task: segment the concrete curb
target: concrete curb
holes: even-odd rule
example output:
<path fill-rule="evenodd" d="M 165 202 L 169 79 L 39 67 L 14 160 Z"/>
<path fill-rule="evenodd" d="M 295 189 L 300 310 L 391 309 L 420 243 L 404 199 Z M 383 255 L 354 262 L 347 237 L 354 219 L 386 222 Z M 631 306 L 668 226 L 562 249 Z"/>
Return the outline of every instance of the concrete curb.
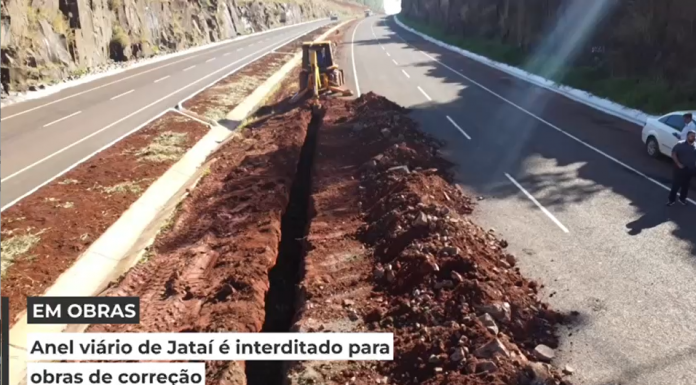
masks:
<path fill-rule="evenodd" d="M 427 40 L 439 46 L 481 63 L 538 86 L 566 97 L 577 102 L 581 103 L 600 111 L 638 125 L 644 125 L 649 117 L 655 117 L 644 112 L 627 107 L 584 91 L 556 83 L 550 80 L 515 67 L 502 63 L 494 61 L 486 57 L 443 42 L 416 30 L 402 23 L 395 14 L 394 20 L 400 27 Z"/>
<path fill-rule="evenodd" d="M 82 254 L 72 266 L 59 277 L 43 296 L 97 296 L 114 280 L 126 272 L 137 263 L 144 250 L 153 240 L 162 224 L 173 212 L 177 204 L 186 195 L 189 188 L 197 183 L 204 171 L 202 167 L 209 155 L 219 148 L 222 143 L 237 133 L 232 130 L 244 121 L 283 78 L 299 63 L 300 55 L 298 54 L 282 67 L 226 116 L 225 123 L 236 122 L 231 129 L 215 124 L 207 134 L 161 177 L 153 183 L 137 201 Z M 25 310 L 10 331 L 10 385 L 26 385 L 26 351 L 27 333 L 40 333 L 83 332 L 88 325 L 28 325 Z M 337 25 L 316 39 L 321 41 L 337 29 L 348 23 L 351 19 Z"/>

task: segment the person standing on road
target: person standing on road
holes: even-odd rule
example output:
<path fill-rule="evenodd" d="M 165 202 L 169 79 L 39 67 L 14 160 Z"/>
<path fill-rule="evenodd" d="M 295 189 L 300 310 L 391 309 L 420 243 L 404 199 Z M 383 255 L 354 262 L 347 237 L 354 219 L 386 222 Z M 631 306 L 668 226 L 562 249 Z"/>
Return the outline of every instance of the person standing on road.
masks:
<path fill-rule="evenodd" d="M 675 164 L 675 168 L 673 182 L 667 205 L 671 206 L 675 204 L 677 199 L 677 193 L 679 193 L 679 200 L 682 205 L 686 205 L 690 184 L 691 178 L 696 175 L 696 128 L 686 132 L 686 140 L 680 141 L 673 149 L 672 154 L 672 158 Z"/>
<path fill-rule="evenodd" d="M 696 131 L 696 122 L 694 122 L 692 113 L 687 113 L 683 115 L 683 117 L 685 122 L 685 126 L 680 135 L 681 140 L 687 140 L 687 134 L 691 131 Z"/>

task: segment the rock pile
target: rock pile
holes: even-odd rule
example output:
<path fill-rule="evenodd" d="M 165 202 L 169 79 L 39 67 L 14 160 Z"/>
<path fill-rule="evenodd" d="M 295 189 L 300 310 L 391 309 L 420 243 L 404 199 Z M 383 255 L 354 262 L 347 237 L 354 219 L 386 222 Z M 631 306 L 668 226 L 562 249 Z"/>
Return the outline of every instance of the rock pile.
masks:
<path fill-rule="evenodd" d="M 388 105 L 386 100 L 367 94 L 365 105 L 360 110 L 376 104 L 380 110 L 392 112 L 373 120 L 372 129 L 360 130 L 361 135 L 381 136 L 396 143 L 363 167 L 361 174 L 361 202 L 366 211 L 366 225 L 361 232 L 361 238 L 373 248 L 373 277 L 375 289 L 385 299 L 367 310 L 366 324 L 369 329 L 395 332 L 396 360 L 382 368 L 396 383 L 501 384 L 560 384 L 563 380 L 559 372 L 545 363 L 552 361 L 558 341 L 554 333 L 554 325 L 564 318 L 536 298 L 538 285 L 521 276 L 514 256 L 506 252 L 507 242 L 498 239 L 493 231 L 486 231 L 473 223 L 467 216 L 472 210 L 472 201 L 448 181 L 447 164 L 436 156 L 438 145 L 420 134 L 398 108 Z"/>

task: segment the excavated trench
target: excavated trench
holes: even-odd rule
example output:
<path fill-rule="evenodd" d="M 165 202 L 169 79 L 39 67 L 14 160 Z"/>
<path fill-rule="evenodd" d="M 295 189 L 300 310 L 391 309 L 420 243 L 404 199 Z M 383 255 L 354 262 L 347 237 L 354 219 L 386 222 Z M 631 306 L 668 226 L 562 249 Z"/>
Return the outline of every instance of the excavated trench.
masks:
<path fill-rule="evenodd" d="M 278 257 L 275 265 L 269 272 L 270 288 L 265 297 L 265 319 L 262 332 L 289 332 L 296 312 L 297 300 L 297 286 L 303 278 L 303 262 L 307 252 L 305 239 L 308 233 L 312 215 L 310 199 L 312 189 L 311 182 L 312 172 L 318 132 L 326 110 L 315 109 L 309 124 L 292 185 L 288 204 L 281 220 L 281 238 Z M 284 383 L 285 373 L 284 361 L 247 361 L 246 366 L 247 385 L 280 385 Z"/>

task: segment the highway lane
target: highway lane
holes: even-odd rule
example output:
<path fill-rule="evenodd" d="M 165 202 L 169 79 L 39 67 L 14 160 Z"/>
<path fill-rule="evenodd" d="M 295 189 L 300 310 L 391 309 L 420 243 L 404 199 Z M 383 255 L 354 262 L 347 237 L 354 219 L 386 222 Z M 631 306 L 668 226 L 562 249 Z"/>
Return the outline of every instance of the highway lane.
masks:
<path fill-rule="evenodd" d="M 1 154 L 2 193 L 0 199 L 3 210 L 31 191 L 96 151 L 154 118 L 183 99 L 228 74 L 241 68 L 290 42 L 330 22 L 323 20 L 257 35 L 136 68 L 61 91 L 48 97 L 2 107 Z"/>
<path fill-rule="evenodd" d="M 579 322 L 564 334 L 558 362 L 571 364 L 577 371 L 576 380 L 583 384 L 696 384 L 695 293 L 692 289 L 696 274 L 696 210 L 694 206 L 665 208 L 666 192 L 658 183 L 669 183 L 671 165 L 644 157 L 640 140 L 640 128 L 519 80 L 431 44 L 382 18 L 367 18 L 345 36 L 352 52 L 342 54 L 342 63 L 354 89 L 358 86 L 361 92 L 374 91 L 412 109 L 412 114 L 426 131 L 447 142 L 447 156 L 457 164 L 458 180 L 472 195 L 485 197 L 475 213 L 480 224 L 497 229 L 510 243 L 526 275 L 541 280 L 550 303 L 560 311 L 580 311 Z"/>

